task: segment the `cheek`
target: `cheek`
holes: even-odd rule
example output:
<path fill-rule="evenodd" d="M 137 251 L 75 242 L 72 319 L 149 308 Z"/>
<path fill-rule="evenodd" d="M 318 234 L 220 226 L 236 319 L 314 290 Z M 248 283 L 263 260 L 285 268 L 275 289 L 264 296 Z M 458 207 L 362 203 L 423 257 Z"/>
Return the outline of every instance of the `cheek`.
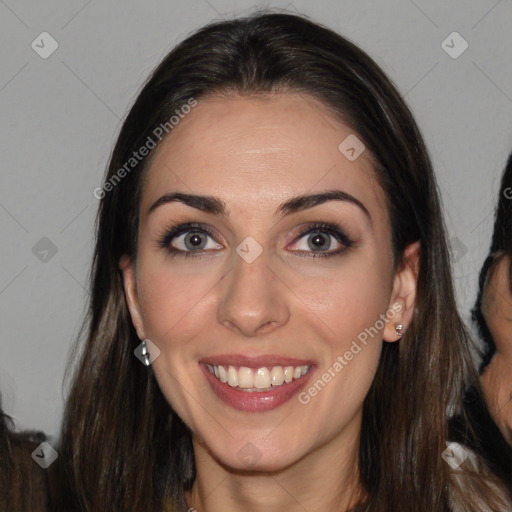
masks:
<path fill-rule="evenodd" d="M 215 286 L 221 276 L 217 277 L 210 273 L 200 272 L 194 273 L 189 271 L 192 264 L 183 272 L 187 265 L 174 265 L 168 262 L 163 264 L 149 259 L 139 266 L 138 283 L 139 299 L 146 335 L 160 350 L 160 355 L 152 365 L 155 377 L 163 394 L 176 413 L 188 423 L 192 429 L 195 425 L 197 401 L 200 393 L 196 388 L 196 357 L 203 346 L 196 347 L 199 332 L 210 331 L 209 327 L 212 317 L 211 312 L 212 306 L 211 302 Z M 198 339 L 206 340 L 205 336 Z"/>
<path fill-rule="evenodd" d="M 152 264 L 148 260 L 148 265 L 141 265 L 138 279 L 139 301 L 147 337 L 159 345 L 164 345 L 170 342 L 182 342 L 192 336 L 195 331 L 194 326 L 199 326 L 203 322 L 205 309 L 208 305 L 209 293 L 222 276 L 217 276 L 212 273 L 197 272 L 197 273 L 180 271 L 185 265 L 159 264 Z"/>
<path fill-rule="evenodd" d="M 494 420 L 509 443 L 512 445 L 512 380 L 510 377 L 510 372 L 511 362 L 499 354 L 496 354 L 489 365 L 484 372 L 481 381 L 484 392 L 486 403 Z"/>
<path fill-rule="evenodd" d="M 374 261 L 371 266 L 366 258 L 355 258 L 330 276 L 317 274 L 314 279 L 297 280 L 294 290 L 301 299 L 300 319 L 308 322 L 321 346 L 322 360 L 314 380 L 301 396 L 301 403 L 315 411 L 311 416 L 312 423 L 329 423 L 329 429 L 337 429 L 352 417 L 360 407 L 371 385 L 377 369 L 383 342 L 383 330 L 386 324 L 393 323 L 396 313 L 389 305 L 391 287 L 384 284 L 390 282 L 390 272 L 387 266 Z"/>
<path fill-rule="evenodd" d="M 487 326 L 492 336 L 498 350 L 505 352 L 512 352 L 508 347 L 510 346 L 509 340 L 512 338 L 512 323 L 510 319 L 512 315 L 512 307 L 508 302 L 496 297 L 487 299 L 484 315 Z"/>
<path fill-rule="evenodd" d="M 381 319 L 381 315 L 386 313 L 389 303 L 391 291 L 390 278 L 390 272 L 386 265 L 354 253 L 337 267 L 332 267 L 322 272 L 317 272 L 315 276 L 296 276 L 288 280 L 303 309 L 303 318 L 311 317 L 312 312 L 319 321 L 318 324 L 322 331 L 324 340 L 328 340 L 334 350 L 338 351 L 343 349 L 345 345 L 362 333 L 372 328 L 372 332 L 383 330 L 384 325 Z"/>

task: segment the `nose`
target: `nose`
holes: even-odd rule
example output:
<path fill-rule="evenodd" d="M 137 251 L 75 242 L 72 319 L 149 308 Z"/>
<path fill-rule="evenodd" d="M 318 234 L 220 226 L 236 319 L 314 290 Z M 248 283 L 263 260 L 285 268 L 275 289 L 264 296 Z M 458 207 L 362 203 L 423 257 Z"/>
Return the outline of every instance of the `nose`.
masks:
<path fill-rule="evenodd" d="M 288 322 L 290 313 L 287 295 L 287 289 L 278 276 L 268 265 L 265 250 L 255 260 L 249 263 L 235 253 L 233 255 L 234 265 L 231 271 L 224 278 L 221 287 L 221 298 L 218 305 L 217 318 L 219 323 L 247 337 L 252 337 L 269 332 Z"/>

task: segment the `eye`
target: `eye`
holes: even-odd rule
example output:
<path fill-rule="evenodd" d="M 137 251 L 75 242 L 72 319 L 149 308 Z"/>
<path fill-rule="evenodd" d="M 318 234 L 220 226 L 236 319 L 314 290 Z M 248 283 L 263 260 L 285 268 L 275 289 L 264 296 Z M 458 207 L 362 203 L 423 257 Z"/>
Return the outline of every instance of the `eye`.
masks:
<path fill-rule="evenodd" d="M 301 231 L 297 239 L 300 241 L 297 252 L 303 252 L 310 253 L 310 257 L 328 257 L 340 254 L 348 248 L 353 247 L 353 241 L 342 231 L 340 227 L 334 224 L 326 223 L 320 223 L 308 226 Z"/>
<path fill-rule="evenodd" d="M 224 246 L 215 242 L 213 232 L 208 226 L 197 223 L 188 222 L 184 224 L 169 226 L 158 239 L 158 246 L 166 250 L 171 256 L 186 257 L 202 257 L 205 252 L 219 250 Z M 328 257 L 340 254 L 353 245 L 353 241 L 336 225 L 328 223 L 318 223 L 304 227 L 295 240 L 299 242 L 297 249 L 292 252 L 304 253 L 310 257 Z"/>
<path fill-rule="evenodd" d="M 187 223 L 168 227 L 159 239 L 158 244 L 160 247 L 166 249 L 171 255 L 187 257 L 191 256 L 196 257 L 201 256 L 201 252 L 221 249 L 222 247 L 213 240 L 213 233 L 208 227 L 197 223 Z"/>

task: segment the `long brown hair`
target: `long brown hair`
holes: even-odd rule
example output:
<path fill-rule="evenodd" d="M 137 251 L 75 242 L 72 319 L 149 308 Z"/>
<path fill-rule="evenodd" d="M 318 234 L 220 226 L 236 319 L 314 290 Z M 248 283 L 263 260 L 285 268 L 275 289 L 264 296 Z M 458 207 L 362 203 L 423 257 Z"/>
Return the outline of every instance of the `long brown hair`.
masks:
<path fill-rule="evenodd" d="M 15 432 L 13 419 L 2 410 L 0 397 L 0 510 L 8 512 L 44 512 L 51 510 L 50 497 L 50 487 L 49 471 L 38 466 L 32 458 L 32 453 L 42 442 L 47 440 L 43 432 L 35 431 Z"/>
<path fill-rule="evenodd" d="M 210 94 L 238 94 L 298 91 L 314 96 L 357 133 L 375 159 L 379 182 L 386 195 L 392 230 L 392 242 L 396 269 L 407 244 L 420 240 L 421 252 L 415 317 L 402 341 L 385 345 L 372 387 L 365 401 L 358 470 L 369 499 L 357 509 L 363 511 L 443 512 L 450 510 L 450 500 L 468 512 L 482 510 L 477 504 L 479 498 L 490 504 L 489 510 L 500 510 L 498 492 L 479 466 L 470 471 L 463 463 L 457 481 L 441 456 L 446 447 L 448 415 L 459 404 L 466 385 L 478 381 L 472 366 L 467 333 L 457 312 L 437 186 L 423 139 L 408 107 L 380 68 L 359 48 L 336 33 L 301 16 L 278 13 L 259 13 L 245 18 L 209 24 L 183 41 L 165 57 L 146 82 L 125 120 L 110 159 L 99 209 L 95 251 L 91 277 L 91 295 L 86 343 L 73 380 L 65 413 L 60 451 L 63 463 L 64 509 L 132 511 L 137 510 L 161 511 L 165 499 L 186 510 L 183 489 L 190 488 L 196 474 L 189 431 L 161 394 L 151 368 L 144 367 L 132 354 L 139 341 L 131 322 L 124 295 L 119 260 L 126 253 L 136 261 L 138 220 L 142 185 L 149 157 L 116 178 L 134 153 L 191 98 L 198 101 Z M 460 485 L 461 474 L 469 486 Z"/>

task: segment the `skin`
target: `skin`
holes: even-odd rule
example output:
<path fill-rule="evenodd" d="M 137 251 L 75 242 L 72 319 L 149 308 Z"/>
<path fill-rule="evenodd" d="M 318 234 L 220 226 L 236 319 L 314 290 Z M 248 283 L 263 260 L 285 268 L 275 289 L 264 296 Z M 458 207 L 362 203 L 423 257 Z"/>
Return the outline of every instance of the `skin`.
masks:
<path fill-rule="evenodd" d="M 362 495 L 357 472 L 357 457 L 363 402 L 374 377 L 383 343 L 397 341 L 396 322 L 408 327 L 414 307 L 419 247 L 414 243 L 405 250 L 404 262 L 394 271 L 391 241 L 391 230 L 384 193 L 376 181 L 368 152 L 351 162 L 337 148 L 352 131 L 335 119 L 323 105 L 311 97 L 294 93 L 275 93 L 271 96 L 213 97 L 201 101 L 159 147 L 147 175 L 141 205 L 137 265 L 126 256 L 120 260 L 128 306 L 139 337 L 150 339 L 162 352 L 152 366 L 164 396 L 192 431 L 197 475 L 192 491 L 186 495 L 188 504 L 200 512 L 241 510 L 252 511 L 344 510 Z M 306 406 L 295 397 L 270 412 L 241 412 L 225 404 L 214 394 L 199 367 L 199 359 L 217 354 L 273 354 L 315 361 L 310 383 L 314 383 L 351 345 L 361 331 L 373 325 L 395 303 L 402 309 Z M 206 236 L 202 258 L 172 257 L 155 243 L 168 224 L 189 221 L 200 222 L 214 228 L 214 240 Z M 307 242 L 313 235 L 298 236 L 300 228 L 316 222 L 336 222 L 355 242 L 352 247 L 331 258 L 309 258 L 316 248 Z M 332 201 L 283 217 L 274 213 L 282 202 L 296 195 L 323 191 L 338 188 L 356 197 L 367 208 L 372 220 L 358 207 L 346 201 Z M 230 216 L 219 217 L 177 202 L 166 203 L 148 214 L 148 209 L 162 194 L 175 191 L 216 196 L 225 201 Z M 250 235 L 264 250 L 250 265 L 234 250 Z M 237 453 L 250 442 L 260 458 L 250 466 Z M 326 235 L 328 252 L 343 247 L 335 238 Z M 170 243 L 186 251 L 182 235 Z"/>
<path fill-rule="evenodd" d="M 512 297 L 509 286 L 510 257 L 504 254 L 499 260 L 485 283 L 484 292 L 482 299 L 482 312 L 496 346 L 496 351 L 490 363 L 486 368 L 482 376 L 482 383 L 486 400 L 494 420 L 508 443 L 512 446 L 512 380 L 511 376 L 512 362 Z"/>

